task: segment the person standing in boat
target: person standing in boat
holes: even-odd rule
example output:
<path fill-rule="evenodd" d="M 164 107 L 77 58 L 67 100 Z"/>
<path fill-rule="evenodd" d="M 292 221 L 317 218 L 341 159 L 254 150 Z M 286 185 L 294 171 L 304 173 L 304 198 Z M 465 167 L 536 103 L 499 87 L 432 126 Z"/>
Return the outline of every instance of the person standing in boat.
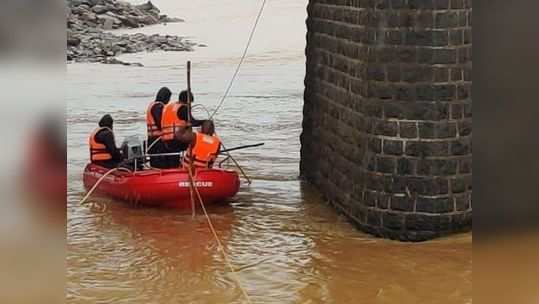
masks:
<path fill-rule="evenodd" d="M 175 135 L 179 133 L 191 131 L 191 127 L 196 127 L 201 126 L 204 120 L 197 120 L 189 113 L 188 104 L 188 96 L 191 102 L 194 102 L 194 97 L 192 93 L 185 90 L 180 93 L 178 102 L 171 102 L 164 106 L 161 123 L 162 132 L 161 138 L 165 146 L 166 153 L 179 153 L 185 151 L 189 144 L 178 140 Z M 167 168 L 176 168 L 180 167 L 180 155 L 175 155 L 173 156 L 166 156 L 166 163 Z M 188 125 L 189 117 L 191 123 Z"/>
<path fill-rule="evenodd" d="M 176 136 L 178 140 L 187 145 L 191 145 L 192 149 L 188 149 L 183 158 L 182 164 L 183 168 L 188 168 L 192 161 L 195 168 L 212 168 L 221 147 L 221 142 L 215 133 L 215 127 L 213 121 L 207 120 L 202 123 L 201 132 L 177 132 Z"/>
<path fill-rule="evenodd" d="M 148 149 L 147 154 L 152 154 L 165 153 L 166 149 L 165 145 L 161 138 L 162 134 L 162 124 L 161 126 L 163 110 L 170 100 L 171 96 L 171 91 L 166 87 L 162 87 L 158 92 L 154 101 L 150 103 L 146 111 L 147 133 L 147 145 Z M 158 157 L 150 157 L 150 163 L 151 167 L 160 168 L 167 168 L 167 159 L 160 156 Z"/>
<path fill-rule="evenodd" d="M 108 168 L 116 168 L 121 162 L 123 158 L 121 151 L 116 145 L 113 130 L 113 119 L 108 113 L 100 119 L 98 128 L 91 134 L 89 138 L 90 158 L 91 162 L 97 165 Z"/>

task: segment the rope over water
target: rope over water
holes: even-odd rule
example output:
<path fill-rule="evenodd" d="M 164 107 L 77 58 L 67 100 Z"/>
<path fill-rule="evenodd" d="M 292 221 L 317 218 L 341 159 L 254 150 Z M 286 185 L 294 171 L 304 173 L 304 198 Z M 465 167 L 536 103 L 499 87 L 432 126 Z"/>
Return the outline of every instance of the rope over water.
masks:
<path fill-rule="evenodd" d="M 86 201 L 97 188 L 102 181 L 110 174 L 118 170 L 118 168 L 113 168 L 105 173 L 102 177 L 98 179 L 94 185 L 87 193 L 79 203 L 80 207 L 86 205 Z M 100 213 L 104 213 L 106 209 L 106 205 L 104 203 L 103 207 L 104 206 L 100 211 Z M 94 207 L 97 205 L 94 203 L 90 203 L 90 208 Z"/>
<path fill-rule="evenodd" d="M 209 228 L 215 239 L 218 246 L 219 251 L 223 254 L 224 260 L 230 270 L 234 280 L 241 291 L 247 302 L 247 303 L 251 304 L 252 302 L 249 296 L 244 287 L 243 287 L 239 278 L 237 275 L 236 271 L 233 267 L 218 235 L 208 214 L 203 201 L 200 193 L 196 184 L 190 167 L 187 167 L 191 184 L 194 186 L 193 188 L 196 195 L 200 204 L 201 208 L 208 223 Z"/>
<path fill-rule="evenodd" d="M 223 104 L 231 89 L 234 82 L 245 59 L 256 29 L 260 20 L 267 1 L 268 0 L 263 0 L 254 24 L 249 36 L 246 46 L 238 64 L 235 71 L 223 96 L 221 100 L 216 108 L 209 118 L 211 120 L 219 110 Z"/>
<path fill-rule="evenodd" d="M 221 241 L 215 230 L 212 222 L 207 212 L 203 201 L 195 181 L 193 174 L 194 166 L 194 162 L 190 162 L 188 166 L 185 166 L 188 172 L 190 184 L 189 185 L 190 196 L 192 212 L 192 217 L 195 218 L 196 206 L 194 194 L 196 194 L 196 198 L 197 197 L 209 226 L 210 230 L 213 235 L 215 239 L 219 249 L 223 255 L 225 262 L 229 268 L 238 287 L 241 291 L 246 300 L 248 304 L 252 303 L 246 291 L 243 287 L 232 265 L 229 260 L 228 256 L 225 251 Z M 189 60 L 187 63 L 187 82 L 188 92 L 190 92 L 191 86 L 191 63 Z M 190 124 L 191 112 L 191 105 L 190 94 L 186 94 L 188 95 L 188 121 Z M 193 155 L 193 147 L 190 143 L 189 148 L 189 155 Z M 238 164 L 238 168 L 242 169 Z"/>

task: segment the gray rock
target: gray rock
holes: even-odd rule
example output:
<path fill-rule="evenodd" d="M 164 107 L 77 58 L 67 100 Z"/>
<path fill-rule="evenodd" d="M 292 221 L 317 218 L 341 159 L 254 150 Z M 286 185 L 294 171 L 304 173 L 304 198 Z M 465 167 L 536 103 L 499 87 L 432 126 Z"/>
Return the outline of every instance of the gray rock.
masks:
<path fill-rule="evenodd" d="M 101 62 L 107 64 L 119 64 L 127 66 L 136 66 L 141 67 L 144 66 L 140 63 L 130 63 L 119 60 L 115 58 L 106 58 L 101 61 Z"/>
<path fill-rule="evenodd" d="M 103 14 L 109 11 L 109 7 L 102 5 L 97 5 L 93 7 L 92 6 L 92 11 L 96 13 L 97 14 Z"/>
<path fill-rule="evenodd" d="M 184 40 L 180 37 L 164 35 L 153 35 L 149 36 L 141 33 L 117 35 L 112 32 L 104 31 L 120 28 L 135 28 L 146 25 L 169 22 L 180 22 L 184 20 L 177 18 L 170 18 L 166 15 L 159 15 L 159 9 L 150 2 L 137 6 L 132 5 L 126 2 L 114 0 L 67 0 L 69 10 L 66 15 L 67 35 L 67 46 L 66 57 L 67 61 L 90 62 L 143 66 L 138 63 L 126 63 L 116 59 L 115 56 L 125 53 L 148 52 L 159 50 L 166 51 L 187 51 L 192 50 L 193 43 Z"/>
<path fill-rule="evenodd" d="M 111 30 L 113 29 L 114 21 L 115 20 L 110 19 L 106 19 L 104 23 L 103 24 L 103 29 L 106 30 Z"/>
<path fill-rule="evenodd" d="M 115 54 L 122 53 L 125 49 L 118 45 L 114 45 L 112 48 L 112 52 Z"/>
<path fill-rule="evenodd" d="M 81 14 L 89 12 L 85 7 L 81 6 L 76 6 L 78 7 L 74 7 L 71 11 L 71 14 L 77 15 L 81 15 Z"/>
<path fill-rule="evenodd" d="M 168 43 L 168 38 L 165 36 L 153 36 L 152 39 L 155 43 L 161 44 L 165 44 Z"/>
<path fill-rule="evenodd" d="M 97 15 L 91 12 L 84 12 L 80 17 L 81 20 L 88 21 L 93 21 L 97 20 Z"/>
<path fill-rule="evenodd" d="M 157 18 L 159 18 L 160 11 L 157 9 L 151 9 L 153 10 L 149 10 L 146 12 Z"/>
<path fill-rule="evenodd" d="M 86 1 L 90 4 L 89 5 L 93 7 L 94 6 L 98 5 L 103 4 L 103 0 L 88 0 Z"/>
<path fill-rule="evenodd" d="M 109 15 L 104 14 L 100 15 L 97 15 L 98 22 L 101 24 L 102 24 L 102 28 L 106 30 L 111 30 L 114 24 L 120 24 L 121 22 L 118 18 L 112 17 Z"/>
<path fill-rule="evenodd" d="M 139 16 L 138 18 L 140 22 L 141 23 L 147 25 L 151 25 L 158 24 L 159 22 L 159 21 L 156 17 L 149 15 Z"/>
<path fill-rule="evenodd" d="M 159 14 L 159 10 L 156 6 L 155 7 L 151 1 L 149 1 L 143 4 L 135 6 L 137 8 L 144 11 L 152 11 L 150 10 L 157 11 Z"/>
<path fill-rule="evenodd" d="M 79 7 L 83 5 L 89 6 L 90 2 L 87 0 L 70 0 L 72 1 L 68 1 L 68 4 L 73 7 Z"/>
<path fill-rule="evenodd" d="M 159 21 L 165 23 L 178 23 L 185 22 L 185 20 L 180 18 L 169 17 L 165 15 L 161 15 Z"/>
<path fill-rule="evenodd" d="M 106 15 L 112 17 L 110 18 L 114 18 L 114 24 L 121 25 L 122 23 L 122 21 L 120 20 L 118 15 L 110 11 L 106 13 Z"/>
<path fill-rule="evenodd" d="M 138 19 L 134 17 L 130 16 L 126 17 L 121 17 L 120 19 L 125 26 L 131 28 L 138 28 L 140 23 Z"/>
<path fill-rule="evenodd" d="M 81 43 L 81 39 L 77 37 L 72 34 L 68 34 L 67 39 L 67 46 L 77 46 Z"/>
<path fill-rule="evenodd" d="M 128 2 L 124 1 L 117 1 L 115 2 L 117 6 L 117 7 L 123 9 L 128 8 L 132 5 Z"/>

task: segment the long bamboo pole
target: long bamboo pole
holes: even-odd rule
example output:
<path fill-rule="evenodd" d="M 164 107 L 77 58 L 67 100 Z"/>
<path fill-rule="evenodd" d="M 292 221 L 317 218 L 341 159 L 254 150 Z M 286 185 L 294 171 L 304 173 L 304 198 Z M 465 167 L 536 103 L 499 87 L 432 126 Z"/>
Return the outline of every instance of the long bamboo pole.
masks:
<path fill-rule="evenodd" d="M 192 132 L 191 120 L 192 112 L 191 88 L 191 61 L 187 61 L 187 99 L 188 115 L 187 119 L 188 125 L 187 129 Z M 195 212 L 196 205 L 195 207 L 194 191 L 193 186 L 194 188 L 194 179 L 192 175 L 190 175 L 190 193 L 191 201 L 192 217 L 195 217 Z M 192 144 L 190 144 L 188 148 L 189 150 L 188 157 L 193 158 L 192 153 Z M 189 162 L 189 169 L 191 173 L 193 170 L 193 162 L 191 159 Z"/>
<path fill-rule="evenodd" d="M 258 144 L 248 145 L 236 147 L 219 151 L 219 154 L 225 154 L 231 151 L 235 151 L 237 150 L 250 148 L 257 147 L 264 145 L 264 143 L 260 143 Z M 145 154 L 141 157 L 146 157 L 150 158 L 152 157 L 171 156 L 178 156 L 183 154 L 180 152 L 174 152 L 172 153 L 161 153 L 149 154 Z"/>

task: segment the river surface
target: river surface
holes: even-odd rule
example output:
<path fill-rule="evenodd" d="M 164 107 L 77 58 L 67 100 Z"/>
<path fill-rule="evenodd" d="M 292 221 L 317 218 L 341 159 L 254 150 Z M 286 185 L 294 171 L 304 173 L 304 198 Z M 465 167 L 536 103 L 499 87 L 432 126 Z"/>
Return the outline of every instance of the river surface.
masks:
<path fill-rule="evenodd" d="M 269 0 L 249 54 L 227 100 L 216 118 L 217 131 L 228 146 L 265 142 L 265 147 L 238 151 L 234 155 L 253 179 L 252 185 L 243 184 L 238 195 L 229 202 L 209 209 L 210 217 L 244 288 L 254 303 L 472 303 L 472 235 L 465 234 L 418 244 L 403 243 L 373 238 L 358 231 L 323 201 L 316 191 L 298 179 L 303 94 L 306 0 Z M 121 56 L 120 60 L 143 63 L 144 67 L 92 64 L 68 64 L 68 179 L 67 274 L 66 296 L 69 303 L 246 303 L 229 270 L 201 213 L 192 219 L 190 212 L 130 207 L 125 204 L 97 197 L 91 199 L 109 206 L 103 216 L 77 205 L 84 194 L 81 175 L 88 158 L 87 138 L 103 114 L 110 113 L 114 119 L 118 145 L 128 135 L 145 135 L 144 111 L 160 86 L 169 86 L 176 96 L 185 86 L 185 61 L 193 61 L 192 82 L 196 104 L 202 104 L 211 110 L 216 106 L 227 85 L 241 54 L 261 2 L 251 0 L 153 0 L 163 13 L 186 19 L 185 23 L 163 25 L 121 32 L 168 33 L 182 36 L 204 46 L 196 47 L 194 52 L 146 53 Z M 199 108 L 194 113 L 198 119 L 208 116 Z"/>

